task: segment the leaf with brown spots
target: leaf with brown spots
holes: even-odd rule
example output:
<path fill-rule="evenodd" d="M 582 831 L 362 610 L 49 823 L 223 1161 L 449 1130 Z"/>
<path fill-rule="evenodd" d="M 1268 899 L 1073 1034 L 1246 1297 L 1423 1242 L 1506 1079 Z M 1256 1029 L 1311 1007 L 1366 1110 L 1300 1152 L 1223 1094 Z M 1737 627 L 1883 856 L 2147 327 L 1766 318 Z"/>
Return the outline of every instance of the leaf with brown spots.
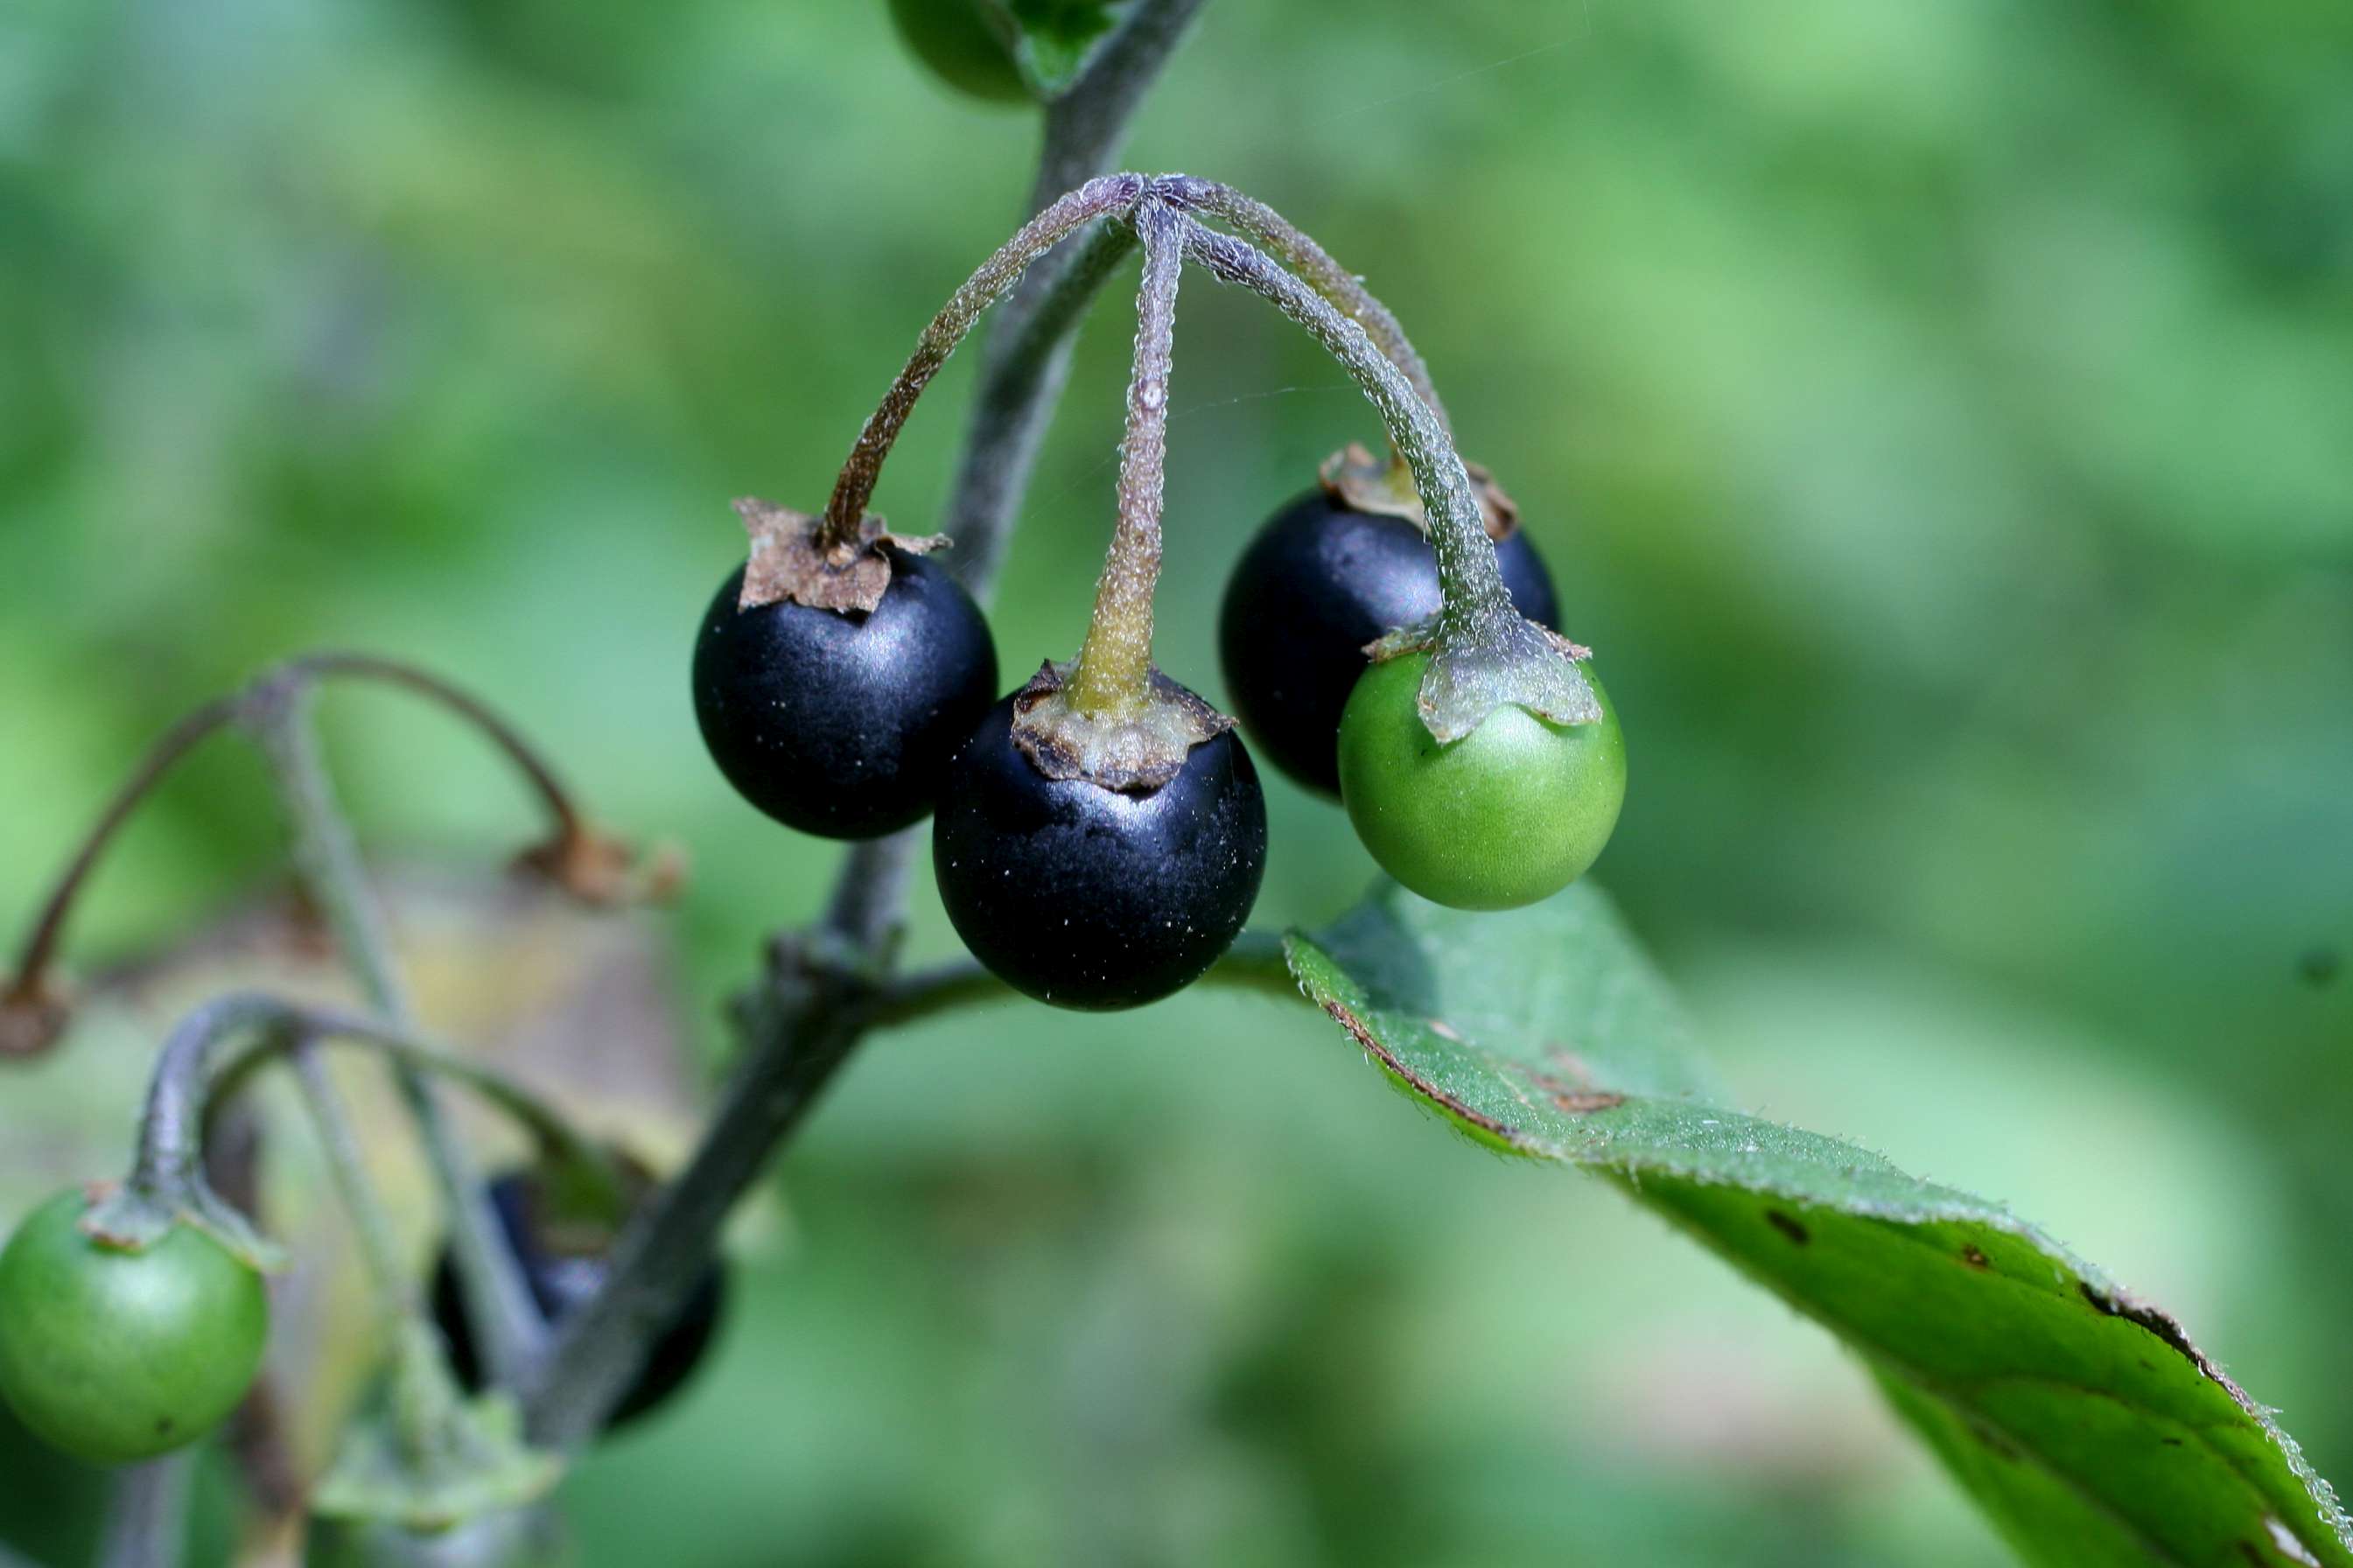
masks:
<path fill-rule="evenodd" d="M 2075 1568 L 2150 1564 L 2353 1568 L 2353 1527 L 2291 1439 L 2191 1342 L 2180 1326 L 1994 1203 L 1914 1178 L 1865 1149 L 1727 1110 L 1662 983 L 1599 890 L 1581 885 L 1540 906 L 1500 915 L 1456 913 L 1386 885 L 1332 928 L 1286 939 L 1294 977 L 1397 1087 L 1488 1148 L 1599 1173 L 1841 1338 L 2027 1562 Z"/>

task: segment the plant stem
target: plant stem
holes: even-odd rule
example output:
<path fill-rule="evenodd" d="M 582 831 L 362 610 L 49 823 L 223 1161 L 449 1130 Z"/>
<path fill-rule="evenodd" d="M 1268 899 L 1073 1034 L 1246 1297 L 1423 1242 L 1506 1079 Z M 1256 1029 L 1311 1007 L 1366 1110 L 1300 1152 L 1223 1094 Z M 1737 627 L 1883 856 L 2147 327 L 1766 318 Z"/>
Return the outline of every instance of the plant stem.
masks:
<path fill-rule="evenodd" d="M 208 1115 L 254 1070 L 300 1042 L 307 1046 L 343 1042 L 368 1046 L 397 1066 L 453 1079 L 518 1121 L 552 1153 L 600 1179 L 617 1195 L 623 1181 L 606 1154 L 570 1126 L 554 1108 L 510 1079 L 382 1021 L 300 1005 L 259 993 L 232 993 L 213 998 L 185 1016 L 167 1037 L 150 1083 L 132 1183 L 136 1186 L 170 1191 L 188 1182 L 200 1167 L 204 1130 Z M 220 1040 L 249 1031 L 254 1043 L 225 1058 L 216 1058 Z"/>
<path fill-rule="evenodd" d="M 523 1402 L 533 1439 L 571 1448 L 591 1440 L 626 1392 L 651 1341 L 667 1324 L 716 1248 L 723 1221 L 855 1047 L 871 1005 L 871 973 L 887 963 L 921 838 L 916 829 L 856 847 L 844 859 L 815 957 L 805 949 L 781 949 L 742 1015 L 743 1061 L 688 1166 L 623 1231 L 604 1289 L 570 1316 Z M 1070 263 L 1036 269 L 1002 306 L 976 393 L 976 410 L 946 514 L 965 586 L 986 602 L 1043 426 L 1066 374 L 1069 339 L 1091 287 L 1115 259 L 1092 241 Z M 1108 166 L 1136 105 L 1204 0 L 1143 0 L 1065 95 L 1049 109 L 1033 211 Z"/>
<path fill-rule="evenodd" d="M 554 846 L 578 846 L 592 837 L 587 822 L 551 766 L 511 723 L 471 695 L 416 666 L 379 656 L 337 650 L 302 655 L 261 674 L 243 690 L 206 702 L 178 721 L 156 741 L 101 815 L 54 885 L 21 950 L 13 975 L 0 994 L 0 1010 L 17 1008 L 36 1017 L 49 998 L 47 980 L 69 918 L 91 874 L 120 829 L 176 763 L 213 733 L 245 716 L 250 705 L 289 687 L 320 678 L 351 677 L 396 685 L 438 703 L 475 726 L 512 761 L 541 800 L 553 821 Z M 24 1041 L 0 1030 L 0 1054 L 30 1054 L 48 1043 L 37 1033 Z"/>
<path fill-rule="evenodd" d="M 1060 286 L 1083 259 L 1055 257 L 1032 270 L 999 308 L 985 347 L 980 384 L 941 528 L 957 542 L 952 563 L 968 590 L 985 602 L 1011 535 L 1016 510 L 1027 488 L 1047 423 L 1067 379 L 1072 337 L 1068 327 L 1038 320 L 1073 297 Z M 1045 110 L 1042 148 L 1029 205 L 1033 212 L 1109 167 L 1140 104 L 1206 0 L 1141 0 L 1119 31 L 1100 48 L 1082 76 Z M 1091 282 L 1075 298 L 1082 307 Z"/>
<path fill-rule="evenodd" d="M 588 831 L 585 816 L 552 766 L 512 724 L 473 695 L 417 666 L 380 656 L 343 650 L 325 650 L 298 657 L 282 668 L 285 673 L 323 677 L 346 676 L 394 685 L 432 701 L 472 725 L 513 763 L 547 811 L 557 839 L 565 841 L 577 840 Z"/>
<path fill-rule="evenodd" d="M 185 1449 L 123 1469 L 115 1479 L 110 1510 L 97 1557 L 98 1568 L 176 1568 L 183 1561 L 185 1543 L 187 1500 L 195 1467 L 195 1454 Z M 0 1565 L 16 1560 L 0 1554 Z"/>
<path fill-rule="evenodd" d="M 369 1007 L 390 1024 L 405 1025 L 409 1012 L 378 909 L 347 825 L 336 804 L 307 709 L 311 694 L 307 681 L 292 678 L 253 694 L 248 718 L 268 762 L 291 828 L 296 869 L 312 902 L 324 916 Z M 494 1383 L 519 1385 L 543 1349 L 546 1329 L 527 1291 L 514 1257 L 502 1239 L 480 1182 L 424 1077 L 410 1066 L 397 1065 L 395 1080 L 421 1138 L 447 1215 L 468 1318 Z"/>
<path fill-rule="evenodd" d="M 1364 279 L 1337 262 L 1321 245 L 1267 205 L 1221 183 L 1180 175 L 1163 179 L 1156 188 L 1173 203 L 1189 211 L 1199 212 L 1234 228 L 1268 251 L 1328 302 L 1364 328 L 1377 348 L 1398 368 L 1451 437 L 1452 425 L 1422 357 L 1414 348 L 1395 315 L 1366 287 Z"/>
<path fill-rule="evenodd" d="M 46 996 L 46 980 L 69 917 L 86 881 L 120 829 L 173 767 L 203 741 L 237 718 L 240 700 L 232 696 L 206 703 L 174 724 L 154 743 L 94 824 L 54 886 L 24 945 L 5 992 L 0 994 L 0 1005 L 37 1005 Z"/>
<path fill-rule="evenodd" d="M 1121 174 L 1090 180 L 1043 208 L 959 287 L 921 334 L 917 347 L 861 429 L 828 500 L 818 542 L 828 552 L 855 548 L 861 541 L 860 529 L 884 459 L 925 386 L 951 355 L 983 311 L 1015 284 L 1029 267 L 1064 238 L 1094 221 L 1129 210 L 1144 188 L 1140 176 Z"/>
<path fill-rule="evenodd" d="M 1059 193 L 1076 186 L 1105 169 L 1124 140 L 1133 118 L 1207 0 L 1140 0 L 1120 29 L 1096 50 L 1082 75 L 1047 107 L 1039 167 L 1031 194 L 1031 210 L 1041 208 Z"/>
<path fill-rule="evenodd" d="M 1155 591 L 1161 563 L 1166 437 L 1176 297 L 1184 256 L 1175 213 L 1148 198 L 1134 215 L 1145 256 L 1137 300 L 1137 325 L 1117 489 L 1118 520 L 1099 584 L 1092 621 L 1067 688 L 1073 710 L 1091 716 L 1124 717 L 1139 711 L 1149 699 Z"/>
<path fill-rule="evenodd" d="M 380 1314 L 388 1329 L 417 1315 L 419 1300 L 402 1263 L 398 1241 L 391 1219 L 365 1168 L 357 1136 L 341 1098 L 311 1041 L 290 1031 L 284 1044 L 315 1127 L 339 1200 L 353 1222 Z"/>
<path fill-rule="evenodd" d="M 1375 345 L 1364 326 L 1345 314 L 1249 242 L 1220 234 L 1179 213 L 1186 252 L 1220 279 L 1256 290 L 1311 334 L 1348 371 L 1380 413 L 1392 442 L 1409 465 L 1430 522 L 1430 532 L 1444 601 L 1439 618 L 1441 635 L 1473 636 L 1500 617 L 1518 618 L 1503 580 L 1472 481 L 1442 424 L 1396 364 Z"/>
<path fill-rule="evenodd" d="M 212 1052 L 218 1040 L 240 1030 L 265 1028 L 284 1022 L 288 1010 L 274 999 L 241 993 L 213 998 L 184 1017 L 166 1037 L 149 1084 L 131 1181 L 132 1187 L 167 1194 L 193 1181 L 201 1168 L 203 1122 L 212 1084 Z"/>

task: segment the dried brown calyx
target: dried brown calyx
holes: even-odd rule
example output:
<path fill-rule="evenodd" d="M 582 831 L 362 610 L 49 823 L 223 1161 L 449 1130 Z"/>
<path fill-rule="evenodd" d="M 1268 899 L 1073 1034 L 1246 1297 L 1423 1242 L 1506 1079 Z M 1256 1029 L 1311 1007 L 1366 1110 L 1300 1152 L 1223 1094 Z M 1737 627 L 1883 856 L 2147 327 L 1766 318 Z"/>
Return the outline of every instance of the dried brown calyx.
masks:
<path fill-rule="evenodd" d="M 1417 489 L 1410 468 L 1400 457 L 1378 458 L 1361 443 L 1353 443 L 1328 457 L 1318 471 L 1324 492 L 1356 511 L 1404 519 L 1427 534 L 1430 526 L 1426 508 Z M 1490 540 L 1500 541 L 1509 537 L 1518 527 L 1519 512 L 1515 504 L 1482 465 L 1465 463 Z"/>
<path fill-rule="evenodd" d="M 829 545 L 823 538 L 821 518 L 746 496 L 733 502 L 750 536 L 751 546 L 738 606 L 744 611 L 787 600 L 808 607 L 868 614 L 878 606 L 893 572 L 884 546 L 918 556 L 949 544 L 944 535 L 901 535 L 891 532 L 881 517 L 870 513 L 861 517 L 855 539 Z"/>
<path fill-rule="evenodd" d="M 11 984 L 0 988 L 0 1059 L 33 1058 L 47 1052 L 61 1037 L 71 1016 L 71 1004 L 48 984 L 38 983 L 28 985 Z"/>
<path fill-rule="evenodd" d="M 1129 713 L 1086 713 L 1072 705 L 1065 689 L 1073 666 L 1049 661 L 1014 698 L 1013 739 L 1044 776 L 1056 780 L 1083 779 L 1107 789 L 1147 795 L 1165 785 L 1182 770 L 1191 749 L 1233 728 L 1235 721 L 1190 690 L 1153 668 L 1148 698 Z"/>
<path fill-rule="evenodd" d="M 683 848 L 670 843 L 658 844 L 643 853 L 633 843 L 589 826 L 556 834 L 515 856 L 517 868 L 546 879 L 573 899 L 589 907 L 611 909 L 640 904 L 666 904 L 674 900 L 686 883 L 688 868 Z"/>

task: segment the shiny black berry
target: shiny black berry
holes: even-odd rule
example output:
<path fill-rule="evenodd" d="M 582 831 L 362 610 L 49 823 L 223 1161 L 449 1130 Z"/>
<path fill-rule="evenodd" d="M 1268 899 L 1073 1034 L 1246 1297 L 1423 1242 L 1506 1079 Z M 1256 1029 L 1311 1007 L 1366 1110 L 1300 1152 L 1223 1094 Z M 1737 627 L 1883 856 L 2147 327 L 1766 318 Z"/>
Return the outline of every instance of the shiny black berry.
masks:
<path fill-rule="evenodd" d="M 525 1284 L 546 1322 L 557 1324 L 595 1293 L 607 1273 L 616 1226 L 549 1213 L 543 1185 L 527 1170 L 501 1174 L 489 1186 L 492 1207 L 505 1237 L 520 1261 Z M 712 1341 L 724 1298 L 724 1277 L 714 1263 L 696 1283 L 673 1323 L 654 1343 L 643 1368 L 611 1420 L 617 1426 L 640 1416 L 670 1398 L 692 1373 Z M 485 1375 L 467 1320 L 454 1260 L 445 1248 L 432 1281 L 435 1318 L 448 1344 L 452 1367 L 469 1389 L 480 1391 Z"/>
<path fill-rule="evenodd" d="M 1230 705 L 1254 743 L 1282 772 L 1304 786 L 1335 796 L 1339 790 L 1336 741 L 1342 711 L 1366 663 L 1362 648 L 1389 629 L 1424 619 L 1440 610 L 1440 596 L 1432 549 L 1420 531 L 1405 520 L 1354 510 L 1317 489 L 1283 508 L 1262 528 L 1240 558 L 1227 586 L 1219 621 L 1220 659 Z M 1495 546 L 1506 587 L 1524 616 L 1555 627 L 1559 613 L 1552 581 L 1524 530 L 1515 530 Z"/>
<path fill-rule="evenodd" d="M 1238 735 L 1229 731 L 1192 747 L 1179 773 L 1149 794 L 1115 791 L 1080 779 L 1052 780 L 1041 773 L 1011 736 L 1013 701 L 997 703 L 950 763 L 934 826 L 934 858 L 940 894 L 955 927 L 973 954 L 1008 984 L 1039 1000 L 1071 1008 L 1104 1010 L 1139 1005 L 1166 996 L 1194 981 L 1229 947 L 1249 915 L 1260 886 L 1268 845 L 1264 803 L 1256 771 Z"/>
<path fill-rule="evenodd" d="M 892 551 L 891 583 L 872 613 L 843 613 L 782 602 L 739 612 L 740 569 L 722 586 L 701 626 L 691 669 L 696 712 L 706 746 L 723 774 L 750 803 L 790 827 L 834 838 L 871 838 L 907 826 L 931 812 L 944 763 L 988 710 L 997 689 L 995 650 L 983 613 L 946 572 L 923 557 Z"/>

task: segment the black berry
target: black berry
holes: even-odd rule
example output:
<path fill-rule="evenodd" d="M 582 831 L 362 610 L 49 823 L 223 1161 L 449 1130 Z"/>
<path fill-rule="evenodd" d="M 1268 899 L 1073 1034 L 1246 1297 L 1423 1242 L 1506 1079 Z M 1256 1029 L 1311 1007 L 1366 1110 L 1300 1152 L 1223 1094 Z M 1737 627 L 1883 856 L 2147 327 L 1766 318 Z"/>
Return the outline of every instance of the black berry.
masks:
<path fill-rule="evenodd" d="M 741 569 L 722 586 L 701 626 L 691 670 L 696 712 L 705 743 L 724 776 L 753 805 L 792 828 L 835 838 L 871 838 L 910 825 L 931 811 L 945 759 L 986 713 L 997 691 L 994 646 L 981 611 L 955 580 L 927 559 L 893 551 L 892 581 L 871 614 L 842 613 L 782 602 L 740 612 Z"/>
<path fill-rule="evenodd" d="M 1008 984 L 1039 1000 L 1073 1008 L 1106 1010 L 1144 1005 L 1169 994 L 1196 980 L 1230 944 L 1252 908 L 1263 871 L 1267 842 L 1264 803 L 1256 771 L 1238 735 L 1229 731 L 1192 747 L 1175 779 L 1149 794 L 1113 791 L 1081 779 L 1051 780 L 1039 772 L 1012 737 L 1013 700 L 997 703 L 950 763 L 934 832 L 934 868 L 943 900 L 956 931 L 976 957 Z"/>
<path fill-rule="evenodd" d="M 1424 534 L 1406 520 L 1354 510 L 1316 489 L 1278 511 L 1247 548 L 1229 582 L 1219 617 L 1220 658 L 1230 705 L 1255 743 L 1279 770 L 1306 787 L 1336 796 L 1339 790 L 1336 740 L 1342 711 L 1366 663 L 1362 648 L 1388 631 L 1436 615 L 1441 604 L 1434 555 Z M 1552 581 L 1524 530 L 1515 530 L 1495 546 L 1506 586 L 1522 615 L 1556 627 L 1559 611 Z"/>
<path fill-rule="evenodd" d="M 544 1194 L 540 1183 L 526 1170 L 499 1175 L 488 1187 L 493 1211 L 522 1267 L 523 1279 L 541 1314 L 551 1326 L 561 1321 L 596 1291 L 607 1274 L 616 1226 L 556 1219 L 543 1212 Z M 616 1426 L 640 1416 L 668 1400 L 691 1376 L 712 1341 L 724 1297 L 723 1273 L 713 1264 L 696 1283 L 673 1323 L 653 1344 L 637 1380 L 611 1418 Z M 445 1248 L 432 1281 L 435 1318 L 448 1345 L 453 1370 L 470 1390 L 480 1391 L 486 1378 L 467 1320 L 454 1259 Z"/>

